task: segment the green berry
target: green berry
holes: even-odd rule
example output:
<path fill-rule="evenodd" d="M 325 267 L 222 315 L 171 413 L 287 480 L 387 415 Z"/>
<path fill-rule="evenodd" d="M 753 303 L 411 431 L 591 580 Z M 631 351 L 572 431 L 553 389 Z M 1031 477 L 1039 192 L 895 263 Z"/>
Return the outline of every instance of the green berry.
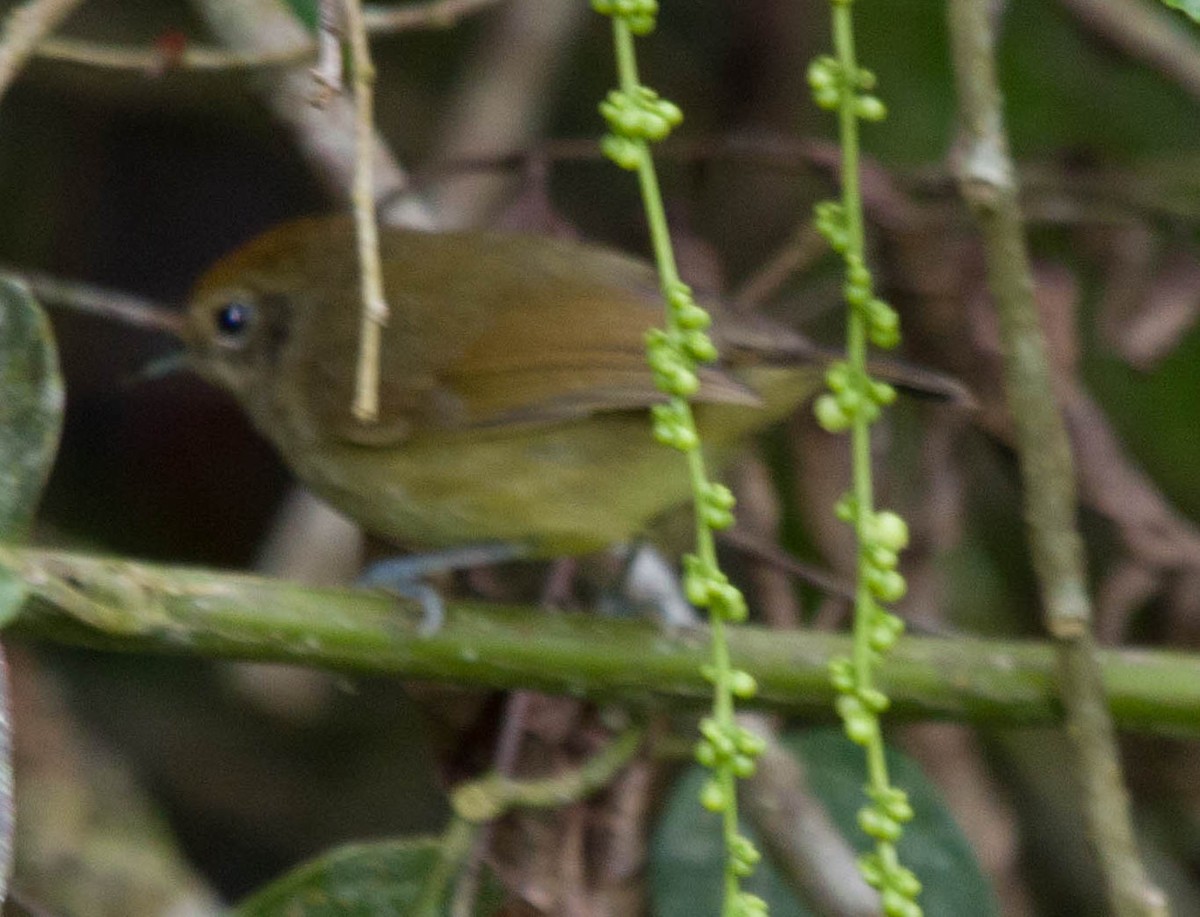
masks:
<path fill-rule="evenodd" d="M 910 901 L 914 900 L 922 892 L 922 884 L 912 871 L 904 867 L 897 867 L 888 876 L 888 886 Z"/>
<path fill-rule="evenodd" d="M 728 802 L 726 794 L 719 783 L 714 780 L 708 780 L 701 791 L 700 798 L 701 805 L 710 812 L 723 812 L 727 806 Z"/>
<path fill-rule="evenodd" d="M 738 751 L 752 757 L 759 757 L 766 749 L 767 743 L 764 738 L 748 730 L 739 728 L 735 741 Z"/>
<path fill-rule="evenodd" d="M 865 707 L 876 714 L 884 712 L 890 706 L 890 702 L 887 696 L 881 690 L 874 688 L 867 688 L 860 691 L 858 695 Z"/>
<path fill-rule="evenodd" d="M 601 150 L 603 154 L 621 168 L 632 171 L 639 168 L 644 158 L 644 148 L 635 141 L 613 134 L 604 137 L 601 143 Z"/>
<path fill-rule="evenodd" d="M 734 774 L 738 779 L 747 779 L 753 776 L 756 771 L 756 763 L 753 757 L 745 755 L 735 755 L 732 760 L 731 767 Z"/>
<path fill-rule="evenodd" d="M 889 405 L 893 403 L 897 397 L 897 393 L 895 388 L 886 382 L 872 381 L 869 386 L 870 396 L 874 402 L 880 405 Z"/>
<path fill-rule="evenodd" d="M 894 569 L 898 563 L 898 553 L 877 543 L 866 548 L 868 562 L 876 569 L 885 570 Z"/>
<path fill-rule="evenodd" d="M 885 874 L 878 853 L 869 853 L 860 857 L 858 861 L 859 871 L 869 886 L 878 889 L 883 885 Z"/>
<path fill-rule="evenodd" d="M 865 539 L 874 544 L 895 551 L 900 551 L 909 544 L 909 530 L 906 522 L 901 516 L 891 510 L 884 510 L 874 513 L 868 521 L 864 535 Z"/>
<path fill-rule="evenodd" d="M 920 907 L 894 889 L 886 887 L 881 894 L 881 903 L 886 917 L 921 917 L 922 911 Z"/>
<path fill-rule="evenodd" d="M 852 661 L 846 657 L 836 657 L 829 662 L 829 669 L 831 682 L 835 689 L 842 693 L 848 693 L 854 690 L 856 682 Z"/>
<path fill-rule="evenodd" d="M 835 396 L 826 394 L 818 397 L 814 403 L 814 413 L 818 423 L 826 431 L 832 433 L 842 432 L 850 426 L 851 420 L 844 412 Z"/>
<path fill-rule="evenodd" d="M 751 699 L 757 694 L 758 686 L 756 679 L 749 673 L 742 670 L 732 672 L 730 683 L 730 689 L 735 696 L 743 700 Z"/>
<path fill-rule="evenodd" d="M 857 512 L 857 504 L 852 494 L 846 492 L 835 504 L 834 509 L 835 517 L 844 522 L 849 523 L 854 522 Z"/>
<path fill-rule="evenodd" d="M 849 385 L 851 377 L 851 371 L 849 366 L 843 360 L 835 363 L 826 371 L 825 380 L 828 387 L 835 393 L 839 393 L 845 390 Z"/>
<path fill-rule="evenodd" d="M 873 806 L 868 806 L 859 810 L 858 821 L 860 827 L 867 835 L 876 839 L 891 842 L 896 841 L 902 833 L 902 826 L 897 822 Z"/>
<path fill-rule="evenodd" d="M 682 346 L 689 356 L 700 362 L 710 362 L 716 359 L 718 355 L 717 349 L 711 338 L 702 329 L 684 331 L 682 338 Z"/>
<path fill-rule="evenodd" d="M 865 284 L 859 284 L 853 281 L 849 281 L 844 285 L 843 294 L 846 302 L 853 307 L 857 308 L 861 308 L 867 305 L 871 297 L 871 290 L 869 285 Z"/>
<path fill-rule="evenodd" d="M 867 583 L 873 595 L 881 601 L 889 604 L 899 601 L 907 593 L 907 585 L 903 576 L 895 570 L 872 570 L 867 577 Z"/>
<path fill-rule="evenodd" d="M 870 744 L 877 735 L 877 725 L 875 720 L 872 716 L 864 714 L 859 716 L 845 719 L 844 728 L 849 739 L 856 744 L 863 746 Z"/>
<path fill-rule="evenodd" d="M 878 122 L 885 118 L 887 113 L 886 106 L 878 97 L 871 95 L 862 95 L 855 101 L 855 113 L 860 119 L 870 122 Z"/>

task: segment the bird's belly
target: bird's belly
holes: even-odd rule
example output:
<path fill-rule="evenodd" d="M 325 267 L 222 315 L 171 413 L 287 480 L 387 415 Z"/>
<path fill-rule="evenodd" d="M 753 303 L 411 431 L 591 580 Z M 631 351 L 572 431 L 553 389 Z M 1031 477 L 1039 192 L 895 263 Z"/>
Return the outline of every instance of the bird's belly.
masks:
<path fill-rule="evenodd" d="M 550 426 L 422 437 L 399 446 L 379 447 L 339 444 L 323 451 L 321 460 L 292 463 L 307 485 L 373 533 L 414 547 L 438 547 L 494 541 L 525 543 L 536 556 L 585 553 L 637 535 L 649 520 L 687 498 L 689 487 L 686 463 L 680 454 L 653 441 L 645 414 L 628 412 Z"/>

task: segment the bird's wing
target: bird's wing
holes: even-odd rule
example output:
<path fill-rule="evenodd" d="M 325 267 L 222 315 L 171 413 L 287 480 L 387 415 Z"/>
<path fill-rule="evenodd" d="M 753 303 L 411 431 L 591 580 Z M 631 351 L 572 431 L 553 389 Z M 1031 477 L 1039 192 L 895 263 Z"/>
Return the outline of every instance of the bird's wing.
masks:
<path fill-rule="evenodd" d="M 662 309 L 653 287 L 653 276 L 642 263 L 602 249 L 519 237 L 465 234 L 453 265 L 439 260 L 445 246 L 430 249 L 423 257 L 408 240 L 404 257 L 388 258 L 389 270 L 407 269 L 404 278 L 389 274 L 394 290 L 393 317 L 383 335 L 380 423 L 338 422 L 341 435 L 352 440 L 376 443 L 399 440 L 425 429 L 448 430 L 559 422 L 600 412 L 643 408 L 665 401 L 646 362 L 645 332 L 662 321 Z M 701 369 L 700 401 L 757 405 L 758 395 L 723 369 L 716 366 Z M 346 416 L 344 386 L 327 373 L 328 383 L 315 386 L 311 397 Z M 463 248 L 470 248 L 470 273 L 461 271 Z M 524 269 L 515 274 L 507 260 L 518 258 Z"/>

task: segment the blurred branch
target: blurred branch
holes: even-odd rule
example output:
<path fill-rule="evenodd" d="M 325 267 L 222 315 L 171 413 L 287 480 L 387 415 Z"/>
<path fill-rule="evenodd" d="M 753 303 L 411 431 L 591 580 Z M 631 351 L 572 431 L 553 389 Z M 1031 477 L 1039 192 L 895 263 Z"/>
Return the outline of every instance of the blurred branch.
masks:
<path fill-rule="evenodd" d="M 1194 97 L 1200 99 L 1200 45 L 1176 24 L 1174 16 L 1158 3 L 1148 3 L 1141 0 L 1060 0 L 1084 25 L 1127 54 L 1162 73 Z"/>
<path fill-rule="evenodd" d="M 1034 295 L 1034 283 L 1023 233 L 1015 170 L 1008 149 L 994 55 L 996 35 L 987 0 L 950 0 L 949 22 L 961 124 L 954 164 L 960 187 L 983 235 L 989 284 L 999 316 L 1003 346 L 1007 394 L 1014 421 L 1025 493 L 1025 515 L 1048 629 L 1057 642 L 1061 690 L 1083 787 L 1086 819 L 1102 866 L 1113 911 L 1119 916 L 1167 914 L 1167 901 L 1146 875 L 1136 844 L 1099 659 L 1091 629 L 1091 604 L 1087 590 L 1082 539 L 1075 525 L 1076 503 L 1075 480 L 1069 440 L 1056 398 Z"/>
<path fill-rule="evenodd" d="M 181 49 L 126 47 L 69 37 L 47 37 L 36 43 L 33 53 L 39 58 L 102 68 L 138 71 L 155 74 L 171 69 L 210 71 L 248 70 L 308 64 L 317 56 L 317 43 L 310 38 L 283 49 L 234 51 L 189 43 Z M 395 34 L 406 31 L 443 29 L 453 27 L 463 18 L 498 4 L 501 0 L 437 0 L 416 5 L 365 7 L 363 13 L 367 32 L 377 35 Z"/>
<path fill-rule="evenodd" d="M 461 19 L 498 4 L 502 0 L 432 0 L 428 2 L 398 6 L 368 6 L 364 8 L 364 19 L 367 30 L 373 34 L 386 34 L 418 29 L 441 29 L 454 27 Z"/>
<path fill-rule="evenodd" d="M 259 74 L 254 84 L 265 104 L 290 134 L 333 198 L 344 206 L 351 202 L 357 158 L 354 105 L 343 95 L 331 97 L 323 108 L 317 109 L 311 104 L 318 88 L 309 66 L 299 66 L 275 72 Z M 216 35 L 234 51 L 272 54 L 308 47 L 308 62 L 315 47 L 313 37 L 282 0 L 192 0 L 198 11 Z M 435 222 L 431 211 L 411 195 L 408 175 L 377 133 L 371 144 L 374 201 L 384 202 L 379 216 L 383 222 L 428 228 Z"/>
<path fill-rule="evenodd" d="M 502 153 L 526 147 L 542 133 L 563 56 L 591 13 L 586 2 L 548 2 L 544 0 L 511 0 L 490 20 L 477 41 L 447 109 L 450 113 L 441 128 L 434 161 L 454 161 L 465 157 Z M 457 225 L 472 225 L 488 219 L 511 188 L 513 180 L 508 175 L 467 174 L 455 174 L 432 194 L 436 211 L 453 215 Z"/>
<path fill-rule="evenodd" d="M 39 301 L 106 318 L 112 318 L 124 324 L 179 337 L 184 319 L 165 305 L 134 295 L 59 278 L 48 274 L 0 265 L 0 278 L 24 283 Z"/>
<path fill-rule="evenodd" d="M 273 52 L 259 51 L 233 51 L 190 43 L 179 49 L 160 47 L 133 47 L 113 45 L 71 37 L 51 37 L 40 41 L 33 53 L 41 59 L 107 69 L 134 71 L 157 75 L 169 70 L 224 71 L 285 67 L 310 62 L 316 55 L 316 44 L 285 48 Z"/>
<path fill-rule="evenodd" d="M 41 39 L 51 32 L 80 4 L 81 0 L 28 0 L 11 12 L 4 22 L 3 31 L 0 35 L 0 98 L 5 93 L 30 56 Z"/>
<path fill-rule="evenodd" d="M 16 759 L 19 781 L 20 812 L 15 883 L 47 909 L 43 913 L 141 917 L 170 914 L 211 917 L 226 913 L 195 868 L 191 866 L 172 833 L 160 805 L 127 761 L 106 747 L 70 707 L 66 685 L 27 648 L 11 648 Z"/>
<path fill-rule="evenodd" d="M 31 595 L 10 624 L 8 633 L 113 651 L 188 654 L 289 663 L 354 672 L 437 679 L 498 689 L 521 688 L 643 705 L 667 700 L 697 708 L 709 702 L 711 687 L 700 673 L 707 656 L 706 634 L 701 628 L 670 637 L 650 623 L 451 601 L 444 628 L 430 637 L 419 634 L 422 612 L 418 605 L 373 591 L 311 587 L 248 576 L 0 545 L 0 572 L 19 578 Z M 1010 724 L 1052 723 L 1061 720 L 1053 649 L 1046 644 L 914 637 L 904 639 L 881 669 L 880 678 L 898 715 L 964 719 Z M 1127 729 L 1200 736 L 1200 656 L 1148 650 L 1107 650 L 1096 655 L 1115 718 Z M 756 677 L 764 705 L 826 717 L 834 699 L 826 668 L 830 656 L 850 650 L 847 636 L 812 632 L 783 633 L 742 626 L 729 636 L 735 663 Z"/>

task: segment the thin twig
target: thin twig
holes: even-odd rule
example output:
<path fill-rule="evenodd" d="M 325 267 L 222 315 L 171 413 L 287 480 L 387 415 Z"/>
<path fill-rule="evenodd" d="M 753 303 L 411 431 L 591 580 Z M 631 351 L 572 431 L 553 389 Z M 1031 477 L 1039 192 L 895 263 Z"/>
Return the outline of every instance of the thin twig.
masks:
<path fill-rule="evenodd" d="M 320 0 L 318 11 L 317 59 L 312 71 L 314 77 L 318 84 L 318 95 L 314 102 L 322 107 L 329 98 L 343 91 L 342 16 L 342 0 Z"/>
<path fill-rule="evenodd" d="M 430 2 L 400 6 L 368 6 L 364 8 L 364 21 L 368 32 L 372 34 L 384 34 L 421 29 L 442 29 L 454 27 L 461 19 L 498 4 L 501 0 L 430 0 Z"/>
<path fill-rule="evenodd" d="M 157 47 L 148 48 L 116 45 L 70 37 L 48 37 L 37 45 L 33 55 L 40 59 L 111 70 L 131 71 L 159 75 L 169 70 L 204 71 L 230 71 L 263 69 L 292 66 L 311 61 L 316 54 L 316 44 L 307 43 L 272 51 L 236 51 L 189 43 L 177 52 L 169 52 Z"/>
<path fill-rule="evenodd" d="M 0 97 L 2 97 L 34 51 L 39 41 L 51 32 L 80 4 L 82 0 L 27 0 L 23 4 L 12 11 L 5 20 L 0 38 Z"/>
<path fill-rule="evenodd" d="M 129 325 L 178 337 L 183 328 L 183 318 L 164 304 L 121 292 L 63 279 L 48 274 L 0 265 L 0 278 L 10 279 L 26 284 L 37 299 L 47 304 L 64 306 L 73 310 L 106 318 L 112 318 Z"/>
<path fill-rule="evenodd" d="M 389 311 L 384 295 L 373 177 L 373 147 L 375 135 L 373 116 L 373 88 L 375 73 L 359 0 L 344 0 L 345 22 L 353 60 L 356 143 L 355 179 L 352 200 L 355 217 L 362 292 L 362 308 L 355 394 L 351 411 L 361 421 L 375 421 L 379 408 L 380 356 L 383 328 L 388 321 Z"/>
<path fill-rule="evenodd" d="M 71 37 L 46 37 L 39 41 L 33 51 L 34 55 L 43 59 L 108 69 L 136 71 L 157 74 L 167 69 L 205 71 L 251 70 L 305 64 L 319 56 L 318 42 L 302 41 L 284 49 L 253 51 L 233 51 L 189 42 L 179 53 L 169 53 L 157 48 L 122 46 Z M 419 30 L 449 29 L 467 16 L 497 4 L 501 0 L 435 0 L 428 3 L 399 7 L 364 7 L 364 22 L 369 33 L 383 35 Z"/>
<path fill-rule="evenodd" d="M 799 560 L 776 543 L 743 528 L 737 527 L 723 531 L 719 536 L 719 541 L 729 545 L 776 569 L 795 577 L 802 582 L 812 585 L 829 595 L 852 600 L 854 596 L 854 584 L 826 568 Z"/>
<path fill-rule="evenodd" d="M 1004 352 L 1007 393 L 1015 425 L 1026 500 L 1025 509 L 1035 568 L 1041 589 L 1047 627 L 1057 642 L 1062 695 L 1083 789 L 1086 819 L 1103 869 L 1110 903 L 1116 916 L 1167 914 L 1166 898 L 1148 879 L 1137 848 L 1112 725 L 1091 630 L 1091 604 L 1087 591 L 1082 540 L 1075 526 L 1076 502 L 1074 470 L 1068 437 L 1056 400 L 1033 291 L 1034 285 L 1024 238 L 1015 170 L 1008 150 L 994 56 L 995 35 L 987 0 L 950 0 L 949 21 L 962 129 L 954 164 L 963 195 L 976 218 L 983 236 L 989 281 L 999 315 Z"/>

